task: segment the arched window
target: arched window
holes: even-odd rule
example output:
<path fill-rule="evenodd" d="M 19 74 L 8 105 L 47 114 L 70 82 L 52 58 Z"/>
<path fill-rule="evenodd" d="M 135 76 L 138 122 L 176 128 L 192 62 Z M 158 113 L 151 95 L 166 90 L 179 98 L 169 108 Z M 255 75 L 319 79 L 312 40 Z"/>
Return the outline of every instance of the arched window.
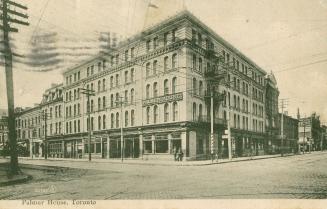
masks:
<path fill-rule="evenodd" d="M 128 71 L 126 69 L 125 74 L 125 84 L 128 83 Z"/>
<path fill-rule="evenodd" d="M 124 102 L 128 103 L 128 90 L 125 90 L 124 95 Z"/>
<path fill-rule="evenodd" d="M 134 68 L 131 68 L 131 74 L 130 78 L 131 82 L 134 82 Z"/>
<path fill-rule="evenodd" d="M 172 57 L 172 69 L 175 69 L 177 66 L 177 54 L 173 54 Z"/>
<path fill-rule="evenodd" d="M 101 110 L 101 98 L 99 96 L 98 101 L 98 110 Z"/>
<path fill-rule="evenodd" d="M 203 118 L 202 115 L 203 117 L 202 110 L 203 112 L 202 108 L 202 104 L 199 104 L 199 118 L 202 122 Z"/>
<path fill-rule="evenodd" d="M 196 70 L 196 66 L 197 62 L 196 60 L 196 56 L 197 55 L 193 54 L 192 59 L 192 69 L 195 70 Z"/>
<path fill-rule="evenodd" d="M 102 82 L 102 86 L 104 92 L 106 89 L 106 79 L 103 79 Z"/>
<path fill-rule="evenodd" d="M 154 60 L 153 63 L 153 75 L 156 75 L 157 73 L 157 60 Z"/>
<path fill-rule="evenodd" d="M 116 99 L 115 103 L 117 103 L 115 105 L 116 107 L 120 105 L 119 104 L 120 98 L 119 93 L 116 93 Z"/>
<path fill-rule="evenodd" d="M 120 122 L 119 119 L 119 113 L 117 111 L 116 116 L 116 128 L 119 128 L 120 124 L 118 123 Z"/>
<path fill-rule="evenodd" d="M 103 109 L 107 108 L 106 107 L 106 97 L 104 95 L 102 99 L 103 99 L 102 103 L 103 101 Z"/>
<path fill-rule="evenodd" d="M 177 102 L 174 102 L 173 105 L 173 121 L 177 121 L 178 119 L 178 106 Z"/>
<path fill-rule="evenodd" d="M 119 86 L 119 74 L 116 74 L 116 86 Z"/>
<path fill-rule="evenodd" d="M 114 105 L 114 96 L 115 95 L 111 94 L 110 99 L 110 104 L 112 108 Z"/>
<path fill-rule="evenodd" d="M 168 57 L 167 55 L 164 59 L 164 71 L 166 72 L 168 69 Z"/>
<path fill-rule="evenodd" d="M 103 121 L 103 123 L 102 128 L 105 129 L 106 129 L 106 115 L 103 115 L 103 119 L 102 117 Z"/>
<path fill-rule="evenodd" d="M 101 116 L 98 116 L 98 130 L 101 130 L 101 124 L 102 120 L 101 122 Z"/>
<path fill-rule="evenodd" d="M 131 110 L 131 126 L 134 126 L 135 120 L 135 111 L 133 110 Z"/>
<path fill-rule="evenodd" d="M 156 81 L 155 83 L 154 81 L 153 88 L 153 97 L 158 97 L 158 87 L 156 86 L 158 86 Z"/>
<path fill-rule="evenodd" d="M 177 77 L 174 77 L 172 80 L 172 94 L 176 93 L 177 81 Z"/>
<path fill-rule="evenodd" d="M 196 95 L 197 89 L 197 83 L 196 78 L 193 78 L 193 94 Z"/>
<path fill-rule="evenodd" d="M 199 58 L 199 71 L 202 72 L 202 58 Z"/>
<path fill-rule="evenodd" d="M 146 63 L 146 77 L 149 77 L 150 75 L 150 63 L 148 63 L 150 62 Z"/>
<path fill-rule="evenodd" d="M 164 95 L 168 95 L 169 93 L 168 79 L 165 79 L 164 82 Z"/>
<path fill-rule="evenodd" d="M 114 124 L 115 120 L 114 118 L 114 114 L 112 112 L 111 117 L 111 128 L 114 128 Z"/>
<path fill-rule="evenodd" d="M 129 116 L 128 111 L 125 111 L 125 127 L 128 127 L 128 121 L 129 123 L 128 119 L 129 121 Z"/>
<path fill-rule="evenodd" d="M 158 107 L 159 106 L 155 105 L 153 111 L 153 122 L 155 125 L 158 121 Z"/>
<path fill-rule="evenodd" d="M 91 101 L 91 112 L 93 112 L 94 108 L 94 103 L 92 99 Z"/>
<path fill-rule="evenodd" d="M 98 92 L 102 91 L 101 90 L 101 80 L 99 80 L 98 83 Z"/>
<path fill-rule="evenodd" d="M 223 113 L 224 120 L 227 120 L 227 114 L 225 110 Z"/>
<path fill-rule="evenodd" d="M 135 93 L 133 88 L 132 87 L 130 94 L 130 102 L 133 103 L 134 101 Z"/>
<path fill-rule="evenodd" d="M 210 64 L 211 63 L 207 63 L 207 70 L 205 71 L 210 72 L 211 69 Z"/>
<path fill-rule="evenodd" d="M 196 109 L 196 103 L 193 103 L 193 113 L 192 111 L 193 115 L 192 113 L 193 119 L 193 121 L 196 121 L 197 117 L 196 118 L 197 112 L 196 111 L 197 107 Z"/>
<path fill-rule="evenodd" d="M 203 82 L 201 81 L 199 81 L 199 95 L 202 96 L 203 94 Z"/>
<path fill-rule="evenodd" d="M 148 125 L 150 122 L 150 107 L 147 107 L 146 112 L 146 121 Z"/>
<path fill-rule="evenodd" d="M 149 99 L 150 97 L 150 84 L 147 84 L 146 89 L 146 99 Z"/>
<path fill-rule="evenodd" d="M 114 83 L 113 79 L 114 81 L 114 77 L 112 75 L 110 78 L 110 88 L 113 88 Z"/>
<path fill-rule="evenodd" d="M 169 106 L 167 102 L 164 106 L 164 122 L 168 122 L 169 118 Z"/>

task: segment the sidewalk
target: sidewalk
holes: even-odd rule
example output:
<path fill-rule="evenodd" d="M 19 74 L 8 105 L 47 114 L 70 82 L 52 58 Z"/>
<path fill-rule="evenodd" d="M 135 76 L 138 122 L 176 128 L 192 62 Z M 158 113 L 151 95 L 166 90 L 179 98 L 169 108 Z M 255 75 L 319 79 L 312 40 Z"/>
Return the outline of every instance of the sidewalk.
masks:
<path fill-rule="evenodd" d="M 124 159 L 123 162 L 119 159 L 99 159 L 95 158 L 91 160 L 94 163 L 107 163 L 118 164 L 137 165 L 141 165 L 164 166 L 203 166 L 208 165 L 228 163 L 246 161 L 253 160 L 257 160 L 282 157 L 279 153 L 274 155 L 267 155 L 247 157 L 243 157 L 233 158 L 232 160 L 224 159 L 218 159 L 218 161 L 214 160 L 214 161 L 209 160 L 193 161 L 183 161 L 155 160 L 133 159 Z M 25 164 L 35 164 L 32 162 L 42 162 L 41 165 L 47 165 L 46 162 L 49 162 L 49 166 L 51 166 L 51 162 L 58 162 L 62 161 L 69 162 L 88 162 L 88 159 L 82 159 L 60 158 L 49 158 L 46 160 L 43 158 L 34 158 L 32 159 L 28 157 L 20 157 L 20 163 Z M 294 156 L 294 154 L 288 154 L 283 157 L 290 156 Z"/>
<path fill-rule="evenodd" d="M 0 163 L 0 187 L 3 186 L 7 186 L 20 183 L 24 183 L 33 178 L 32 177 L 32 176 L 28 175 L 21 173 L 23 174 L 16 175 L 12 177 L 8 177 L 8 173 L 7 172 L 8 168 L 8 164 L 6 163 Z"/>

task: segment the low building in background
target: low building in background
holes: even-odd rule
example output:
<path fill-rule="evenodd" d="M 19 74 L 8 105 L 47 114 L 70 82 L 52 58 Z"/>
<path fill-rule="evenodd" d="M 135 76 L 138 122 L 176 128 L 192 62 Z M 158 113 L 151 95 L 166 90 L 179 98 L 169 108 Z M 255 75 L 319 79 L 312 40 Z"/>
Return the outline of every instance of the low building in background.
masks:
<path fill-rule="evenodd" d="M 278 133 L 277 142 L 278 146 L 283 153 L 297 153 L 298 151 L 298 139 L 299 141 L 298 132 L 298 123 L 299 123 L 298 119 L 292 117 L 287 115 L 287 113 L 283 114 L 279 113 L 278 116 Z M 281 120 L 283 116 L 283 137 L 281 134 L 281 125 L 282 127 Z"/>
<path fill-rule="evenodd" d="M 323 142 L 320 121 L 320 117 L 315 113 L 314 112 L 311 116 L 302 118 L 299 119 L 299 126 L 298 130 L 299 134 L 299 146 L 300 144 L 302 150 L 307 151 L 311 151 L 322 150 L 322 146 Z"/>

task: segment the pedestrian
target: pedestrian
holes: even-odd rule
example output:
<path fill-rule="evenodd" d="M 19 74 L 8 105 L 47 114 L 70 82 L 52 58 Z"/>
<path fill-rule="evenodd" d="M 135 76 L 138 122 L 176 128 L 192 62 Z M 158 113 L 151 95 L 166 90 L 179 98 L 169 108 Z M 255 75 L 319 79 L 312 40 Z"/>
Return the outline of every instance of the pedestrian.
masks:
<path fill-rule="evenodd" d="M 179 147 L 178 151 L 177 156 L 178 154 L 177 159 L 177 161 L 181 161 L 181 153 L 182 155 L 181 150 Z"/>

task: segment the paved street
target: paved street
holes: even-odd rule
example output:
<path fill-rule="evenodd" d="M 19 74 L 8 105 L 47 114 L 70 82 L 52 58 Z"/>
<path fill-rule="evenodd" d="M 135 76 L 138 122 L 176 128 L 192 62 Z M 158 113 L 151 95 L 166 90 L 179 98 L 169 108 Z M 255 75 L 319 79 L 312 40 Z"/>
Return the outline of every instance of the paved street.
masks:
<path fill-rule="evenodd" d="M 327 198 L 327 152 L 316 152 L 309 154 L 292 156 L 281 158 L 276 158 L 200 166 L 184 166 L 140 165 L 97 162 L 90 163 L 86 162 L 54 161 L 48 162 L 49 165 L 55 165 L 65 167 L 74 167 L 74 169 L 70 168 L 51 169 L 47 170 L 24 168 L 23 171 L 32 175 L 34 179 L 28 183 L 0 188 L 0 199 L 121 199 L 159 199 L 220 198 L 321 198 Z M 43 161 L 33 161 L 34 164 L 48 163 Z"/>

